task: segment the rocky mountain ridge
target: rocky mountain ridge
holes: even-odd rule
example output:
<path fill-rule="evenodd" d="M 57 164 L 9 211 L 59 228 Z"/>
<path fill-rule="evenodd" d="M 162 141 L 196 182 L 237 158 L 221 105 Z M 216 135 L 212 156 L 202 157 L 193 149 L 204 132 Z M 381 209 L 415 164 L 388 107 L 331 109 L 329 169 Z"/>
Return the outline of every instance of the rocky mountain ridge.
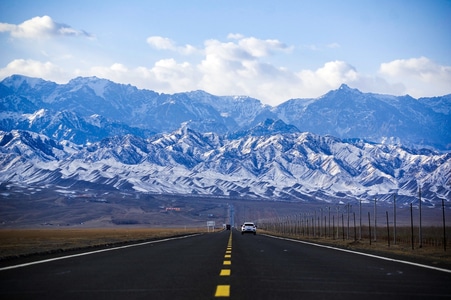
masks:
<path fill-rule="evenodd" d="M 418 187 L 422 187 L 424 203 L 433 206 L 443 199 L 449 199 L 451 191 L 451 132 L 450 128 L 451 96 L 415 99 L 408 96 L 401 97 L 363 93 L 345 85 L 316 99 L 293 99 L 272 108 L 251 97 L 215 96 L 202 91 L 166 95 L 97 78 L 77 78 L 63 85 L 37 79 L 16 75 L 4 79 L 0 84 L 0 194 L 5 197 L 13 188 L 53 188 L 64 194 L 71 194 L 75 188 L 95 188 L 153 194 L 203 195 L 247 199 L 341 202 L 351 199 L 368 200 L 375 197 L 387 202 L 396 193 L 400 202 L 409 203 L 417 196 Z"/>
<path fill-rule="evenodd" d="M 422 187 L 424 203 L 433 207 L 442 199 L 448 199 L 451 192 L 451 153 L 443 154 L 427 150 L 415 151 L 392 145 L 373 144 L 360 141 L 345 141 L 329 136 L 321 136 L 309 133 L 276 133 L 268 135 L 245 134 L 239 137 L 232 138 L 212 133 L 195 132 L 186 125 L 173 132 L 144 139 L 131 135 L 111 137 L 88 145 L 77 145 L 67 141 L 60 142 L 39 134 L 25 131 L 0 132 L 0 177 L 4 190 L 15 186 L 56 187 L 68 194 L 73 187 L 107 188 L 140 193 L 207 195 L 238 198 L 300 201 L 322 201 L 334 203 L 351 199 L 360 199 L 367 201 L 375 197 L 388 202 L 396 193 L 400 203 L 412 201 L 416 197 L 418 188 Z M 267 121 L 257 126 L 270 128 L 275 122 Z"/>
<path fill-rule="evenodd" d="M 65 84 L 58 84 L 40 79 L 14 75 L 3 80 L 0 84 L 0 131 L 28 130 L 44 134 L 59 140 L 68 140 L 81 144 L 98 141 L 106 137 L 117 135 L 132 134 L 146 139 L 157 133 L 170 133 L 185 123 L 198 132 L 213 132 L 219 134 L 230 134 L 247 130 L 268 119 L 279 120 L 296 127 L 301 132 L 310 132 L 321 135 L 331 135 L 342 139 L 357 138 L 377 143 L 393 143 L 413 148 L 427 148 L 446 151 L 451 149 L 451 95 L 436 97 L 415 99 L 409 96 L 395 96 L 364 93 L 344 85 L 316 99 L 291 99 L 275 107 L 262 104 L 258 99 L 242 96 L 215 96 L 202 91 L 197 91 L 167 95 L 148 90 L 141 90 L 130 85 L 117 84 L 108 80 L 96 78 L 76 78 Z M 62 124 L 61 128 L 55 124 Z"/>

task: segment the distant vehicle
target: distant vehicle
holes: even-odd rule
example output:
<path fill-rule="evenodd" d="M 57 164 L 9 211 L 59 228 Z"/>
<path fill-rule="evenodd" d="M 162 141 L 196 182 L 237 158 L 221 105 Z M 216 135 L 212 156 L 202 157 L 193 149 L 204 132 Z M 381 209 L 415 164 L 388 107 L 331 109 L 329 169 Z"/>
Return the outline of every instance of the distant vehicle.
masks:
<path fill-rule="evenodd" d="M 226 230 L 231 230 L 231 225 L 229 224 L 226 225 Z"/>
<path fill-rule="evenodd" d="M 241 227 L 241 234 L 248 233 L 254 233 L 252 234 L 256 235 L 256 227 L 254 223 L 250 222 L 245 222 Z"/>

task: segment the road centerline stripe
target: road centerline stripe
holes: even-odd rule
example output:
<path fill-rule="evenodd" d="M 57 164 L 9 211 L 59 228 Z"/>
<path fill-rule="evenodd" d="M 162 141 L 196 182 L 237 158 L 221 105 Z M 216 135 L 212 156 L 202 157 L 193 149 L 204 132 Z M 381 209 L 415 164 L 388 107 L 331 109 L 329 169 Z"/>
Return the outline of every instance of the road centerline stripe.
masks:
<path fill-rule="evenodd" d="M 231 270 L 229 269 L 221 269 L 220 276 L 230 276 L 231 274 Z"/>
<path fill-rule="evenodd" d="M 230 297 L 230 285 L 228 284 L 220 284 L 216 286 L 215 297 Z M 230 232 L 229 238 L 227 246 L 225 255 L 224 256 L 223 265 L 226 266 L 230 266 L 231 264 L 232 242 L 232 232 Z M 219 274 L 220 278 L 228 277 L 231 276 L 231 269 L 229 268 L 222 268 Z M 224 283 L 223 280 L 222 283 Z"/>
<path fill-rule="evenodd" d="M 215 297 L 229 297 L 230 295 L 230 285 L 218 285 L 215 293 Z"/>

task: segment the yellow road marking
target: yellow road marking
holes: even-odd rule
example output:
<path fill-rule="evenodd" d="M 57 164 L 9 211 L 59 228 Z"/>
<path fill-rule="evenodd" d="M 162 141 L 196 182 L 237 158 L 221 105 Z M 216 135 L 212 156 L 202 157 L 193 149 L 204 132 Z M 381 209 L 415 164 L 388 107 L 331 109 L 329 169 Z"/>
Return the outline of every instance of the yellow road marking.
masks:
<path fill-rule="evenodd" d="M 215 293 L 215 297 L 230 297 L 230 285 L 217 285 L 216 291 Z M 232 232 L 230 232 L 230 235 L 226 251 L 224 258 L 230 260 L 225 260 L 223 261 L 223 265 L 231 265 L 231 261 L 232 241 Z M 230 276 L 231 274 L 231 269 L 221 269 L 219 276 Z"/>
<path fill-rule="evenodd" d="M 231 274 L 231 270 L 229 269 L 222 269 L 220 273 L 220 276 L 230 276 Z"/>
<path fill-rule="evenodd" d="M 218 285 L 216 290 L 215 297 L 229 297 L 230 295 L 230 285 Z"/>

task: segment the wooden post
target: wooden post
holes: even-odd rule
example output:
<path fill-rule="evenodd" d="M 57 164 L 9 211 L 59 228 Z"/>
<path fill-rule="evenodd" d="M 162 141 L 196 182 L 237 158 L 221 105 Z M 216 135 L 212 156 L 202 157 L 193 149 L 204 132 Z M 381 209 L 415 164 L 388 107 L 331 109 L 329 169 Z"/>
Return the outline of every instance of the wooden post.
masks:
<path fill-rule="evenodd" d="M 349 213 L 350 215 L 350 204 L 348 203 L 346 204 L 347 210 L 347 236 L 346 238 L 348 241 L 349 237 L 349 231 L 350 227 L 349 229 L 350 216 Z"/>
<path fill-rule="evenodd" d="M 446 253 L 446 233 L 445 216 L 445 210 L 444 199 L 442 199 L 442 211 L 443 227 L 443 240 L 444 250 Z"/>
<path fill-rule="evenodd" d="M 331 231 L 331 227 L 330 224 L 331 226 L 330 219 L 330 205 L 328 208 L 328 237 L 330 238 Z"/>
<path fill-rule="evenodd" d="M 362 238 L 362 201 L 360 198 L 359 203 L 359 240 L 363 239 Z"/>
<path fill-rule="evenodd" d="M 419 187 L 419 248 L 422 248 L 422 208 L 421 191 L 421 187 Z"/>
<path fill-rule="evenodd" d="M 411 245 L 413 251 L 414 248 L 414 235 L 413 222 L 413 218 L 412 203 L 410 203 L 410 207 L 411 223 Z"/>
<path fill-rule="evenodd" d="M 394 225 L 393 223 L 394 229 L 394 245 L 396 245 L 396 194 L 394 194 L 393 206 L 394 214 Z"/>
<path fill-rule="evenodd" d="M 375 197 L 374 202 L 374 240 L 376 243 L 377 237 L 377 197 Z"/>
<path fill-rule="evenodd" d="M 344 216 L 342 213 L 342 234 L 343 240 L 345 240 L 345 236 L 344 223 Z"/>
<path fill-rule="evenodd" d="M 337 208 L 337 233 L 336 238 L 338 241 L 339 237 L 339 206 L 337 206 L 336 210 Z"/>
<path fill-rule="evenodd" d="M 333 216 L 332 221 L 332 227 L 333 229 L 332 236 L 335 241 L 335 217 L 333 214 L 332 218 Z"/>
<path fill-rule="evenodd" d="M 389 224 L 388 211 L 386 211 L 386 215 L 387 231 L 387 235 L 388 247 L 390 247 L 390 239 Z"/>

